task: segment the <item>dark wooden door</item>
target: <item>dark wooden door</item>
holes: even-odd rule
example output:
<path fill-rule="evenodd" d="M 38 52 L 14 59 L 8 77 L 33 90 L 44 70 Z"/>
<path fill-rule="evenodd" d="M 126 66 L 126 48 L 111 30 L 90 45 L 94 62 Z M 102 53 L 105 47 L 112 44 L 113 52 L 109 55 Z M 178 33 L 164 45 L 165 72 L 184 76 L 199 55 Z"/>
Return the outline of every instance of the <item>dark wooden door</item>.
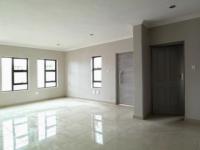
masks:
<path fill-rule="evenodd" d="M 156 114 L 183 115 L 184 113 L 184 94 L 185 96 L 184 89 L 184 54 L 183 45 L 175 45 L 171 46 L 168 46 L 152 47 L 152 87 L 153 109 L 153 113 Z"/>

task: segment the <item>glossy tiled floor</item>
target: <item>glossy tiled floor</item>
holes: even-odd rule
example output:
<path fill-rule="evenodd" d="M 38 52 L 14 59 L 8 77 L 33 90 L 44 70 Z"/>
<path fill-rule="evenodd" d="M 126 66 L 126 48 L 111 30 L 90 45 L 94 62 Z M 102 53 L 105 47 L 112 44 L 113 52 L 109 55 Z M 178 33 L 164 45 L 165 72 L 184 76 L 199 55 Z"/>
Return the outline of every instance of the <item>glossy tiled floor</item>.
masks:
<path fill-rule="evenodd" d="M 159 118 L 146 121 L 138 120 L 132 118 L 133 114 L 133 110 L 122 107 L 112 105 L 86 101 L 82 101 L 77 99 L 60 99 L 19 106 L 2 109 L 0 109 L 0 149 L 5 150 L 27 149 L 30 150 L 200 150 L 200 124 L 192 124 L 181 121 L 180 118 L 171 118 L 159 119 Z"/>

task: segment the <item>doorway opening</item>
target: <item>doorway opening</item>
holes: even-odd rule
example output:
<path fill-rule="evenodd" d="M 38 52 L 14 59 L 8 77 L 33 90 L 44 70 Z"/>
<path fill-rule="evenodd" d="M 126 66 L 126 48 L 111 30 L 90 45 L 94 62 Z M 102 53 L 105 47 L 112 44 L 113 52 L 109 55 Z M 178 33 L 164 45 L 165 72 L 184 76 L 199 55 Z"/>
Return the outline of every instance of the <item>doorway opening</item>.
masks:
<path fill-rule="evenodd" d="M 184 116 L 185 114 L 185 73 L 184 52 L 184 44 L 185 43 L 181 42 L 180 43 L 170 44 L 165 45 L 153 46 L 151 48 L 151 57 L 152 81 L 151 86 L 152 84 L 152 113 L 156 115 L 163 115 Z"/>

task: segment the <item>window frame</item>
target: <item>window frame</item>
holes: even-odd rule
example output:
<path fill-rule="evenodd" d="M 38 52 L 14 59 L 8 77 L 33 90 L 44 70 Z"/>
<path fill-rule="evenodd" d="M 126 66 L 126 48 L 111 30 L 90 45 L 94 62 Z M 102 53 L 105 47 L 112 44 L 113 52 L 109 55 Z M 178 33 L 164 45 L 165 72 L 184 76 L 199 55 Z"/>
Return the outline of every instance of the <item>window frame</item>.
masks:
<path fill-rule="evenodd" d="M 57 87 L 58 83 L 57 85 L 57 60 L 55 59 L 37 59 L 37 61 L 40 60 L 44 60 L 44 87 L 36 87 L 40 89 L 45 88 L 53 88 Z M 55 70 L 47 70 L 46 67 L 46 61 L 54 61 L 55 63 Z M 53 81 L 54 80 L 50 81 L 46 81 L 46 73 L 48 72 L 55 72 L 55 80 Z M 55 86 L 47 87 L 46 84 L 49 83 L 55 83 Z"/>
<path fill-rule="evenodd" d="M 2 57 L 1 60 L 2 62 L 2 58 L 10 58 L 11 60 L 11 90 L 6 91 L 2 91 L 2 87 L 1 86 L 1 91 L 4 92 L 19 91 L 27 90 L 29 89 L 28 80 L 28 69 L 29 71 L 28 66 L 28 58 L 11 57 Z M 21 59 L 26 60 L 26 70 L 15 70 L 14 68 L 15 64 L 14 66 L 14 60 L 17 59 Z M 14 75 L 16 73 L 26 73 L 26 82 L 22 83 L 15 83 L 14 78 L 15 80 Z M 27 88 L 25 89 L 18 90 L 14 90 L 14 86 L 15 86 L 17 85 L 27 85 Z"/>
<path fill-rule="evenodd" d="M 95 58 L 99 58 L 100 57 L 102 59 L 102 56 L 94 56 L 92 57 L 92 88 L 102 88 L 102 79 L 101 80 L 96 80 L 94 78 L 95 75 L 94 74 L 95 71 L 98 71 L 98 70 L 101 71 L 101 74 L 102 74 L 102 64 L 101 64 L 101 67 L 100 68 L 96 68 L 94 67 L 94 60 L 95 60 Z M 94 83 L 101 83 L 101 87 L 96 87 L 96 86 L 94 86 Z M 101 62 L 102 63 L 102 62 Z"/>

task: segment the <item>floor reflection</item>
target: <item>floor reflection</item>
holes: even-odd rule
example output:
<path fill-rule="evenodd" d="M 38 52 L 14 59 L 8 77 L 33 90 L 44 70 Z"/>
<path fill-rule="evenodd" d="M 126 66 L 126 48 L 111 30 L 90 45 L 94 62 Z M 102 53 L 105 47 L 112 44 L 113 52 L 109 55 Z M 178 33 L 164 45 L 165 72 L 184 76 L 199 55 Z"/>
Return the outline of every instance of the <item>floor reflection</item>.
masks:
<path fill-rule="evenodd" d="M 54 111 L 49 111 L 47 112 L 42 112 L 38 114 L 38 140 L 40 141 L 52 136 L 56 135 L 56 112 Z"/>
<path fill-rule="evenodd" d="M 10 120 L 4 121 L 2 125 L 3 131 L 3 149 L 6 150 L 13 150 L 18 149 L 25 146 L 29 144 L 28 129 L 27 117 L 20 117 L 22 118 L 17 118 Z"/>
<path fill-rule="evenodd" d="M 45 111 L 47 112 L 42 112 L 38 113 L 37 118 L 34 119 L 34 123 L 35 121 L 37 122 L 37 126 L 36 130 L 32 130 L 29 123 L 30 123 L 29 120 L 31 118 L 25 117 L 19 117 L 12 119 L 7 120 L 2 122 L 2 146 L 3 150 L 15 150 L 23 148 L 28 145 L 29 145 L 34 142 L 39 142 L 43 140 L 53 136 L 56 135 L 56 128 L 57 122 L 56 111 Z M 1 145 L 0 148 L 1 150 Z"/>
<path fill-rule="evenodd" d="M 103 137 L 103 121 L 102 123 L 103 119 L 102 115 L 94 115 L 92 121 L 93 119 L 93 126 L 94 138 L 96 143 L 102 145 L 104 144 Z"/>

